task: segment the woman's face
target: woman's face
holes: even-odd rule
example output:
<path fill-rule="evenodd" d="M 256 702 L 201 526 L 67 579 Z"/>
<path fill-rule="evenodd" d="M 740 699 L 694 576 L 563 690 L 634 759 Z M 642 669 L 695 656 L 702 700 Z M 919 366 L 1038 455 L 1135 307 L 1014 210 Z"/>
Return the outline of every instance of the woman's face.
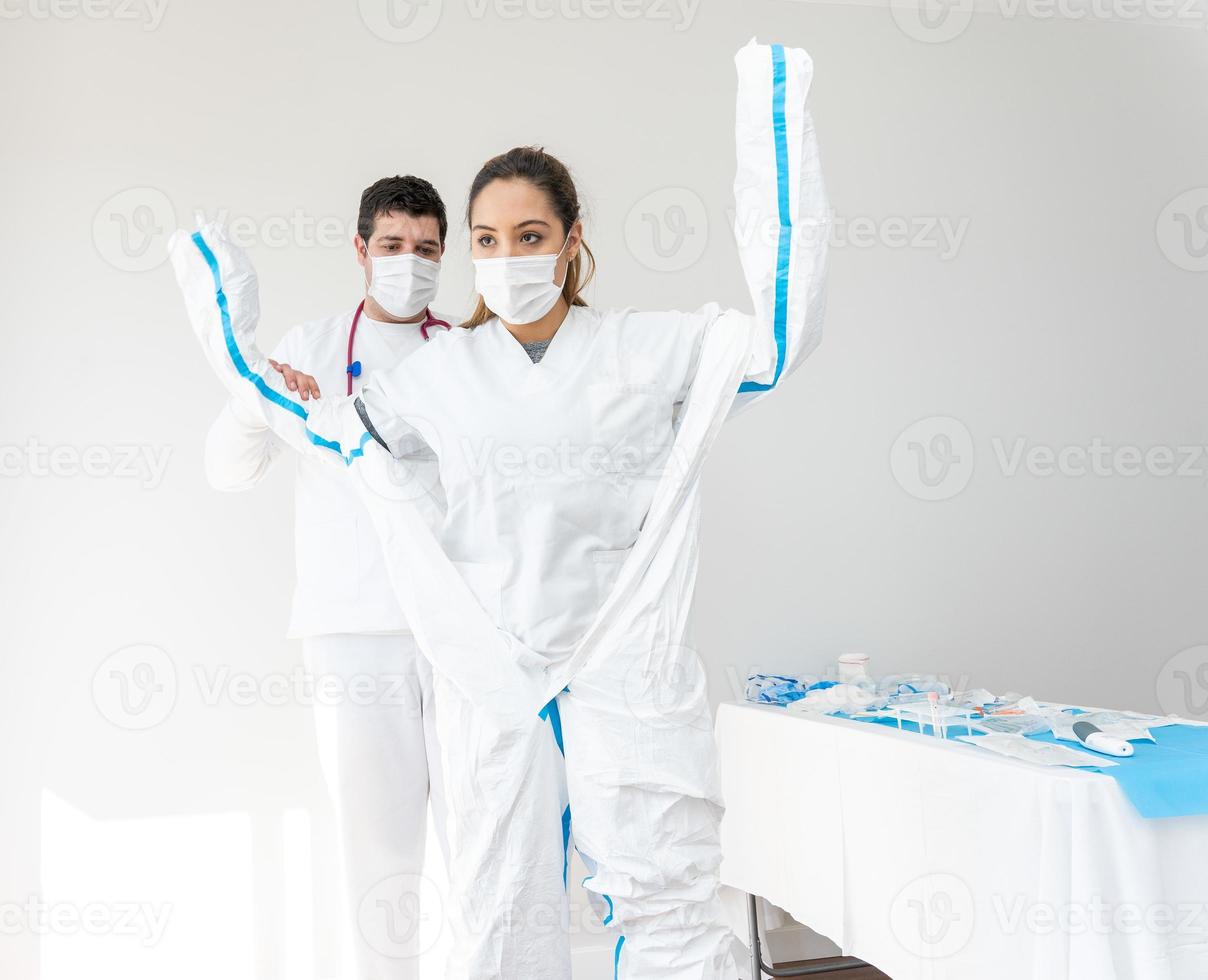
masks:
<path fill-rule="evenodd" d="M 561 223 L 545 193 L 525 180 L 495 180 L 485 186 L 474 201 L 471 211 L 471 235 L 472 257 L 476 259 L 552 254 L 561 252 L 552 281 L 564 283 L 567 265 L 578 253 L 582 235 L 581 222 L 575 222 L 568 236 L 564 235 Z"/>

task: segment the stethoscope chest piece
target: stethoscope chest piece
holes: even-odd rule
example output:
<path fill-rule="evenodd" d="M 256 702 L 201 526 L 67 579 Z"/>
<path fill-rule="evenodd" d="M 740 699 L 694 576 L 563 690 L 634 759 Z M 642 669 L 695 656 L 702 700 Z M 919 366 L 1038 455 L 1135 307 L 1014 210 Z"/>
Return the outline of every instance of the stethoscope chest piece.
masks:
<path fill-rule="evenodd" d="M 363 299 L 355 311 L 349 331 L 347 347 L 347 361 L 346 372 L 348 376 L 346 394 L 351 396 L 353 392 L 353 379 L 359 378 L 362 372 L 362 366 L 359 360 L 352 360 L 355 338 L 358 324 L 365 304 Z M 446 330 L 451 329 L 451 325 L 444 321 L 434 317 L 426 307 L 425 311 L 425 319 L 420 326 L 421 331 L 425 341 L 429 340 L 429 327 L 439 326 Z"/>

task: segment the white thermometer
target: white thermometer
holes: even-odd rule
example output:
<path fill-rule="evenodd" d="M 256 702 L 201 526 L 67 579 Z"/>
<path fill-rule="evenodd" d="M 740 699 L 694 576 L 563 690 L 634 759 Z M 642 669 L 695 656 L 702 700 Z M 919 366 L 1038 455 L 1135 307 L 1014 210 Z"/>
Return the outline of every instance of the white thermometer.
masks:
<path fill-rule="evenodd" d="M 1134 748 L 1131 743 L 1121 738 L 1103 733 L 1099 728 L 1090 722 L 1081 721 L 1073 723 L 1073 734 L 1086 748 L 1101 754 L 1119 757 L 1128 757 L 1134 755 Z"/>

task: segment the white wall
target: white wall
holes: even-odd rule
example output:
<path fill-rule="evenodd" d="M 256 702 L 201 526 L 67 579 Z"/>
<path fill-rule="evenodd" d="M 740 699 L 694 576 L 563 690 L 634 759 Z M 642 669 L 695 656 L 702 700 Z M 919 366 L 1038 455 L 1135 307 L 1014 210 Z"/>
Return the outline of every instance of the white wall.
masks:
<path fill-rule="evenodd" d="M 330 829 L 304 705 L 206 703 L 205 688 L 224 668 L 264 678 L 294 666 L 299 650 L 283 638 L 290 585 L 289 474 L 284 467 L 253 495 L 219 497 L 202 480 L 202 436 L 222 397 L 196 349 L 162 253 L 165 234 L 199 208 L 239 219 L 262 277 L 266 341 L 294 322 L 351 306 L 359 278 L 342 233 L 363 186 L 388 172 L 425 174 L 445 193 L 455 224 L 439 305 L 465 309 L 471 292 L 460 216 L 470 176 L 485 157 L 517 143 L 540 142 L 572 164 L 591 207 L 587 236 L 600 262 L 597 302 L 659 308 L 747 302 L 728 229 L 734 50 L 752 35 L 810 48 L 818 65 L 813 107 L 841 232 L 834 255 L 828 335 L 820 351 L 777 397 L 729 426 L 709 467 L 698 633 L 718 698 L 732 697 L 749 664 L 811 671 L 845 650 L 870 652 L 877 670 L 926 669 L 1049 697 L 1208 714 L 1208 659 L 1204 645 L 1208 458 L 1191 459 L 1192 474 L 1130 474 L 1127 455 L 1100 474 L 1039 476 L 1009 466 L 1016 447 L 1170 447 L 1181 461 L 1207 441 L 1208 172 L 1206 18 L 1138 24 L 1126 3 L 1045 8 L 960 0 L 930 28 L 909 9 L 879 4 L 698 0 L 427 0 L 407 40 L 392 40 L 385 0 L 358 3 L 104 0 L 3 0 L 0 45 L 4 103 L 0 435 L 6 474 L 0 482 L 0 720 L 4 765 L 0 831 L 14 853 L 0 864 L 0 903 L 39 892 L 40 853 L 75 823 L 41 820 L 41 789 L 97 825 L 97 846 L 130 847 L 130 821 L 149 821 L 146 849 L 115 860 L 114 893 L 178 905 L 182 932 L 209 924 L 187 869 L 166 892 L 136 869 L 184 848 L 206 819 L 224 831 L 233 876 L 250 845 L 255 868 L 230 888 L 255 911 L 254 951 L 232 942 L 224 972 L 257 976 L 334 975 L 340 951 L 321 929 L 314 949 L 290 951 L 285 875 L 289 814 L 311 814 L 320 916 L 331 916 Z M 111 654 L 142 643 L 162 650 L 156 728 L 134 732 L 106 720 L 117 708 L 92 682 Z M 4 939 L 5 976 L 36 978 L 38 937 L 29 928 Z M 92 975 L 136 976 L 137 941 L 115 935 Z M 948 435 L 957 460 L 923 483 L 911 443 L 942 451 Z M 123 477 L 125 446 L 167 461 L 163 476 Z M 56 476 L 31 471 L 29 442 L 58 449 Z M 74 457 L 98 445 L 90 464 L 107 476 L 67 476 Z M 182 978 L 203 967 L 182 957 L 168 972 Z M 658 249 L 645 214 L 661 221 Z"/>

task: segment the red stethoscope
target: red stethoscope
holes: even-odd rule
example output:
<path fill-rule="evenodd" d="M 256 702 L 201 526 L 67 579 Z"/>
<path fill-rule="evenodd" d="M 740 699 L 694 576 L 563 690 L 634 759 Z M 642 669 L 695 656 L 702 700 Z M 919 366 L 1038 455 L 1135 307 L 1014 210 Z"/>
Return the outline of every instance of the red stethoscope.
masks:
<path fill-rule="evenodd" d="M 347 384 L 347 395 L 351 396 L 353 392 L 353 379 L 360 376 L 362 369 L 361 362 L 353 360 L 354 342 L 358 323 L 365 304 L 362 299 L 355 312 L 349 331 L 346 364 Z M 420 327 L 425 341 L 430 340 L 428 331 L 430 327 L 438 326 L 447 330 L 452 328 L 450 324 L 433 316 L 429 308 L 424 308 L 425 318 Z"/>

